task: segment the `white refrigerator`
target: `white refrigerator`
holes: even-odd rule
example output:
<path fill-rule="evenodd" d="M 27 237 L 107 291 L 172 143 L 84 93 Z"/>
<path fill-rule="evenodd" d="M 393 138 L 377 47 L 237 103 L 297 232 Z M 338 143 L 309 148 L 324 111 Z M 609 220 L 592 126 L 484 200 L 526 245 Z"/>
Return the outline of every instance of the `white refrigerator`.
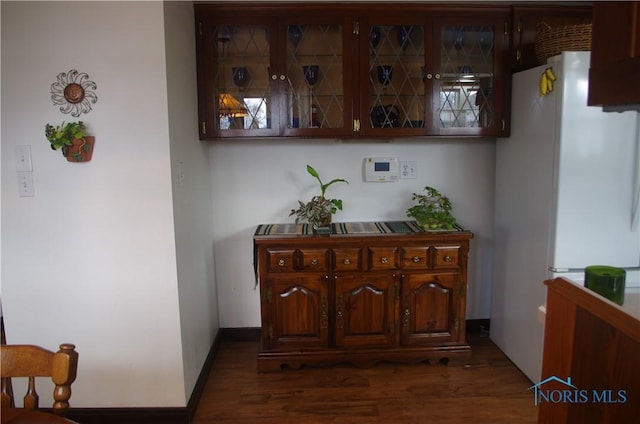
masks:
<path fill-rule="evenodd" d="M 490 337 L 507 356 L 534 382 L 540 382 L 544 323 L 538 318 L 538 307 L 546 302 L 546 289 L 542 281 L 562 274 L 583 284 L 584 268 L 590 265 L 607 265 L 627 268 L 627 287 L 640 285 L 640 235 L 638 228 L 639 171 L 638 166 L 639 116 L 637 112 L 606 113 L 599 107 L 586 107 L 590 52 L 566 52 L 551 59 L 549 64 L 514 74 L 512 82 L 512 126 L 510 138 L 497 140 L 494 230 L 494 248 L 492 300 L 490 323 Z M 557 77 L 553 91 L 542 97 L 539 92 L 540 75 L 549 66 Z"/>

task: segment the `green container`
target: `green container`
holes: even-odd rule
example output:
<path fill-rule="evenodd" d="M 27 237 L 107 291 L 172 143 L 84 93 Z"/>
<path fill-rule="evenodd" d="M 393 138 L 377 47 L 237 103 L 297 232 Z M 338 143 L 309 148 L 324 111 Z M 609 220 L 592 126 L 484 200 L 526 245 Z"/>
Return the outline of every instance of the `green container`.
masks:
<path fill-rule="evenodd" d="M 624 304 L 625 289 L 626 273 L 624 269 L 614 267 L 598 265 L 590 266 L 585 269 L 585 287 L 595 292 L 620 305 Z"/>

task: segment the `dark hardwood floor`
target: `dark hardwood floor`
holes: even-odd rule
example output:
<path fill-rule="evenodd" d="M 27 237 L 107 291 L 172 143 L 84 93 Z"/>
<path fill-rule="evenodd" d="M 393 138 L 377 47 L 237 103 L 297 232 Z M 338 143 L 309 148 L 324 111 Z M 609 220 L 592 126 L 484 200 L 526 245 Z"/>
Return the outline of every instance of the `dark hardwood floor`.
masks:
<path fill-rule="evenodd" d="M 338 365 L 327 368 L 308 368 L 261 374 L 256 373 L 257 342 L 223 342 L 216 358 L 194 418 L 193 424 L 214 423 L 439 423 L 509 424 L 536 423 L 537 410 L 533 403 L 533 394 L 528 389 L 532 384 L 487 337 L 471 334 L 468 338 L 474 352 L 470 366 L 460 366 L 436 364 L 416 364 L 380 363 L 373 367 L 362 369 L 347 365 Z"/>

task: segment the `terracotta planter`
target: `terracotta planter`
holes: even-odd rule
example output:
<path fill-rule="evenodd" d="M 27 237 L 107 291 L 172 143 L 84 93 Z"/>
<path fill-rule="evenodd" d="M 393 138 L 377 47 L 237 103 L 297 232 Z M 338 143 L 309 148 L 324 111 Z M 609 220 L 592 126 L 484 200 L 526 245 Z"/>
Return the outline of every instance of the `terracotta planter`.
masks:
<path fill-rule="evenodd" d="M 86 162 L 91 160 L 94 146 L 95 142 L 95 136 L 86 136 L 81 139 L 74 139 L 71 146 L 63 147 L 63 155 L 71 162 Z"/>

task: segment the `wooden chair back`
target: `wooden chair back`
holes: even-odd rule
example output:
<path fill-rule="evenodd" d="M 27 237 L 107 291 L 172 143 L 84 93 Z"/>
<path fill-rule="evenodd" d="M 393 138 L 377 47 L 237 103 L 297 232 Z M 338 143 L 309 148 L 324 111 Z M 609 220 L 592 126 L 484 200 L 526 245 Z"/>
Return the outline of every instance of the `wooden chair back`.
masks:
<path fill-rule="evenodd" d="M 28 383 L 27 393 L 24 398 L 24 409 L 38 409 L 38 402 L 39 398 L 35 386 L 35 377 L 50 377 L 55 384 L 53 409 L 54 414 L 64 416 L 69 408 L 69 399 L 71 395 L 71 385 L 76 378 L 78 355 L 73 344 L 61 344 L 59 351 L 55 353 L 38 346 L 28 345 L 0 345 L 1 366 L 0 371 L 2 379 L 18 377 L 28 377 Z M 4 383 L 0 395 L 2 408 L 12 407 L 14 403 L 13 395 Z"/>

